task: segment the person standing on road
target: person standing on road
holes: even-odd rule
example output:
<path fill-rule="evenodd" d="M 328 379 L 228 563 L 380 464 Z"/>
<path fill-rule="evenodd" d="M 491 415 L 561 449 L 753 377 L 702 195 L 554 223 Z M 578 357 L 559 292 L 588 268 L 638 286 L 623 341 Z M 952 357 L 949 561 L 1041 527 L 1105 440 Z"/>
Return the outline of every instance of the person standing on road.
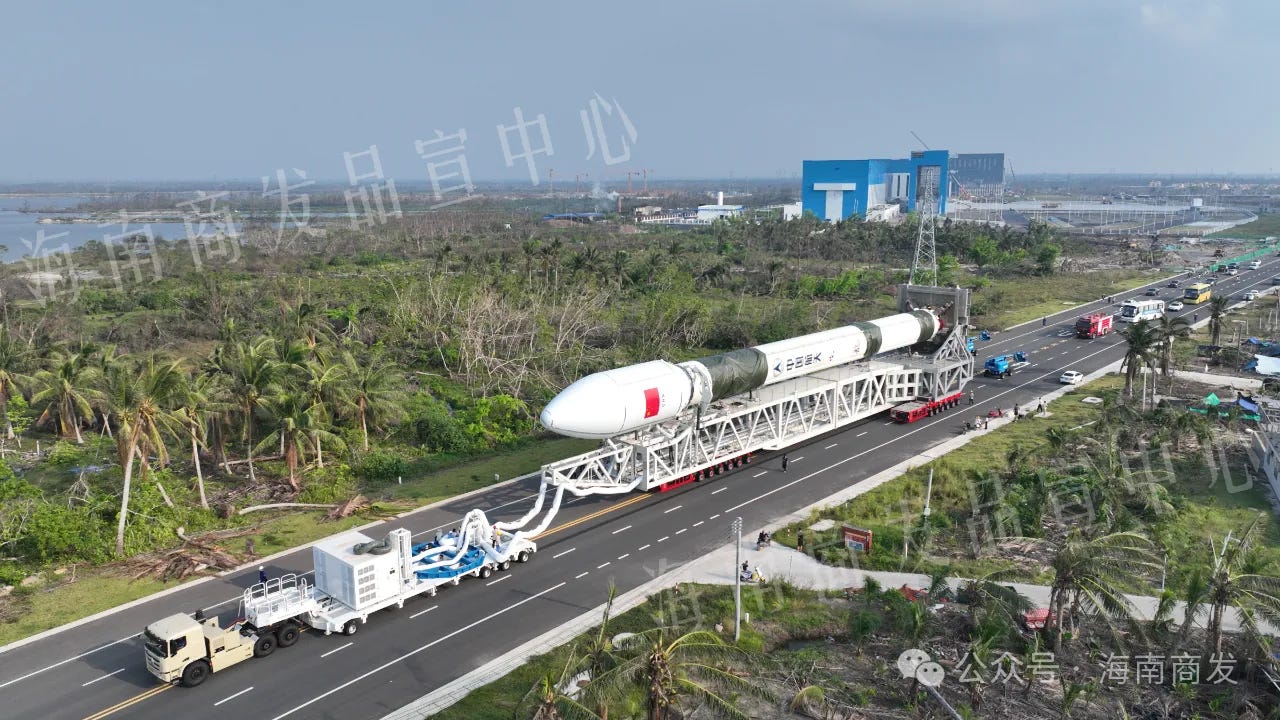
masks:
<path fill-rule="evenodd" d="M 1043 317 L 1042 318 L 1042 327 L 1046 326 L 1047 324 L 1047 316 Z"/>
<path fill-rule="evenodd" d="M 968 394 L 968 404 L 972 406 L 975 404 L 975 393 L 971 390 Z"/>
<path fill-rule="evenodd" d="M 787 454 L 783 454 L 781 461 L 781 468 L 783 472 L 787 471 L 789 463 L 789 459 Z"/>
<path fill-rule="evenodd" d="M 805 552 L 805 538 L 803 532 L 799 532 L 797 535 L 797 543 L 796 548 L 798 552 L 803 553 Z"/>
<path fill-rule="evenodd" d="M 268 577 L 264 566 L 259 566 L 259 582 L 264 584 L 268 581 Z"/>

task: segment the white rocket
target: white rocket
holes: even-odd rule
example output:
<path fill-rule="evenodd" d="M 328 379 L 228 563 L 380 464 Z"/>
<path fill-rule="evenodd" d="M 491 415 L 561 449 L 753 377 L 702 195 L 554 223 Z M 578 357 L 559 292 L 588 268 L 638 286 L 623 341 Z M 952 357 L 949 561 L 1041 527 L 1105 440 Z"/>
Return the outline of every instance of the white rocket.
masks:
<path fill-rule="evenodd" d="M 697 407 L 705 408 L 710 402 L 811 373 L 932 340 L 943 328 L 942 320 L 929 310 L 918 310 L 678 364 L 657 360 L 588 375 L 571 384 L 550 401 L 539 417 L 545 429 L 570 437 L 604 439 L 674 418 L 684 411 Z"/>

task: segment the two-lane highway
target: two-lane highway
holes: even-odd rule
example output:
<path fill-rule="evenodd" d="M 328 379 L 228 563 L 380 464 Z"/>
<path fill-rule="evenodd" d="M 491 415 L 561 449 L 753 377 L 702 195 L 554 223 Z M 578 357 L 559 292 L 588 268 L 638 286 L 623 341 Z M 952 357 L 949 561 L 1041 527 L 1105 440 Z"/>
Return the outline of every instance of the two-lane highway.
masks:
<path fill-rule="evenodd" d="M 601 603 L 611 582 L 624 592 L 725 542 L 730 520 L 741 516 L 748 531 L 854 484 L 959 433 L 964 420 L 995 407 L 1027 406 L 1055 386 L 1062 370 L 1089 372 L 1120 359 L 1124 340 L 1116 334 L 1090 341 L 1075 339 L 1069 331 L 1079 314 L 1103 309 L 1117 311 L 1118 304 L 1095 303 L 1054 314 L 1045 328 L 1038 322 L 1007 331 L 979 345 L 978 363 L 991 355 L 1025 348 L 1033 365 L 1005 380 L 978 378 L 973 385 L 978 403 L 904 427 L 877 416 L 788 451 L 791 463 L 784 473 L 775 458 L 762 458 L 736 472 L 666 493 L 573 500 L 539 541 L 540 551 L 531 562 L 485 580 L 474 579 L 375 615 L 352 638 L 308 633 L 294 646 L 214 675 L 198 689 L 160 687 L 145 671 L 136 635 L 145 624 L 174 611 L 218 612 L 224 622 L 235 616 L 240 591 L 256 580 L 256 571 L 205 582 L 0 654 L 0 718 L 280 718 L 377 718 Z M 492 518 L 517 518 L 529 508 L 536 486 L 532 481 L 494 490 L 364 531 L 375 538 L 398 525 L 422 536 L 451 526 L 472 507 L 493 508 Z M 1261 269 L 1222 279 L 1212 290 L 1237 297 L 1250 288 L 1268 286 L 1278 264 L 1270 261 Z M 270 565 L 271 574 L 310 571 L 310 549 L 287 555 Z M 1179 314 L 1208 313 L 1203 307 L 1190 306 Z M 1168 301 L 1176 292 L 1157 284 Z"/>

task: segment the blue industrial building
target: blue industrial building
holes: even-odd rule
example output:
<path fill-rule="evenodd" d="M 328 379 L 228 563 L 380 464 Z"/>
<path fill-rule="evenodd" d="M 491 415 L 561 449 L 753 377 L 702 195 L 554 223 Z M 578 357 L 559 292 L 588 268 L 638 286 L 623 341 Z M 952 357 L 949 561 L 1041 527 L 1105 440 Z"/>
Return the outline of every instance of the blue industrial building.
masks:
<path fill-rule="evenodd" d="M 877 210 L 892 205 L 905 205 L 907 211 L 916 211 L 921 186 L 933 200 L 933 210 L 940 214 L 945 213 L 949 182 L 942 180 L 948 177 L 949 152 L 944 149 L 910 153 L 911 157 L 904 159 L 824 160 L 803 162 L 801 203 L 805 212 L 811 212 L 819 218 L 833 222 L 856 216 L 862 217 L 875 216 Z"/>

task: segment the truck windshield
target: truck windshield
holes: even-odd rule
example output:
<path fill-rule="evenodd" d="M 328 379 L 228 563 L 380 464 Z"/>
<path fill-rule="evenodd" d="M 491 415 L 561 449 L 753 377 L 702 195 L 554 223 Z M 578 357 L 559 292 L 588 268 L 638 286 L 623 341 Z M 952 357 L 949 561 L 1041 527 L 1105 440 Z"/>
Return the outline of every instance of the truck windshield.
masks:
<path fill-rule="evenodd" d="M 160 657 L 168 657 L 168 643 L 153 634 L 149 631 L 143 631 L 144 643 L 147 650 Z"/>

